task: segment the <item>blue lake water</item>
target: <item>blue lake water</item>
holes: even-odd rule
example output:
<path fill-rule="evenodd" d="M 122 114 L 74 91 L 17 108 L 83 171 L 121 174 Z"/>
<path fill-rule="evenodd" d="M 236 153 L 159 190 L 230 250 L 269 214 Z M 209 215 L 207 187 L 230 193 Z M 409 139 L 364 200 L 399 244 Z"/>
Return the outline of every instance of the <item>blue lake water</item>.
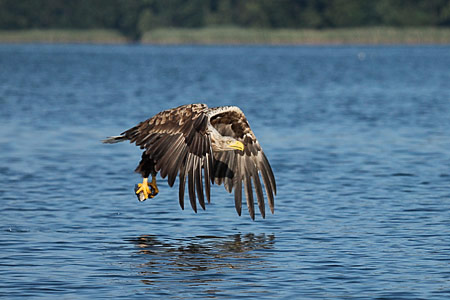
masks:
<path fill-rule="evenodd" d="M 450 46 L 368 47 L 253 47 L 33 45 L 0 45 L 0 298 L 5 299 L 97 299 L 101 298 L 134 299 L 162 298 L 169 299 L 213 298 L 304 299 L 449 299 L 450 291 Z M 204 102 L 210 106 L 237 105 L 242 108 L 272 165 L 278 185 L 274 214 L 252 221 L 244 208 L 242 217 L 236 215 L 232 196 L 221 186 L 212 188 L 212 203 L 196 214 L 188 207 L 184 211 L 179 208 L 177 185 L 170 189 L 165 181 L 159 181 L 160 195 L 140 204 L 133 193 L 134 184 L 141 180 L 133 171 L 140 158 L 140 150 L 131 144 L 104 145 L 99 141 L 109 135 L 115 135 L 162 110 L 192 102 Z"/>

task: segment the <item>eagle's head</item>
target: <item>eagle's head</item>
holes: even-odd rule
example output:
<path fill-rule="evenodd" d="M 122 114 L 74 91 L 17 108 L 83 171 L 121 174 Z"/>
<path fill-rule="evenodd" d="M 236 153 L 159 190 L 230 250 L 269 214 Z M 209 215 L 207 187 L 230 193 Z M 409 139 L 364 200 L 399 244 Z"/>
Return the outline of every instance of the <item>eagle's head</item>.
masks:
<path fill-rule="evenodd" d="M 228 151 L 239 150 L 243 151 L 244 149 L 244 144 L 241 142 L 229 136 L 220 136 L 220 138 L 214 139 L 212 141 L 212 145 L 213 151 Z"/>

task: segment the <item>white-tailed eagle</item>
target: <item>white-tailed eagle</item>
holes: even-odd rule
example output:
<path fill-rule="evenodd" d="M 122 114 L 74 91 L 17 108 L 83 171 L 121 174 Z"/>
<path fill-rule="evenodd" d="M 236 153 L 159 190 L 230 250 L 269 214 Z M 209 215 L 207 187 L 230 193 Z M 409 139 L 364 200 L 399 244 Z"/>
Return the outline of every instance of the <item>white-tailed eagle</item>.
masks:
<path fill-rule="evenodd" d="M 274 195 L 276 195 L 276 182 L 270 165 L 243 112 L 237 106 L 226 106 L 209 108 L 204 104 L 190 104 L 160 112 L 151 118 L 124 132 L 119 136 L 115 136 L 105 139 L 103 143 L 115 143 L 128 140 L 144 150 L 141 161 L 135 171 L 143 175 L 143 183 L 137 185 L 135 191 L 140 201 L 155 197 L 159 192 L 156 183 L 156 175 L 159 171 L 162 178 L 168 177 L 168 184 L 172 187 L 177 176 L 179 177 L 179 204 L 184 210 L 184 200 L 185 186 L 187 182 L 190 202 L 193 209 L 197 213 L 196 197 L 202 209 L 205 209 L 204 193 L 210 203 L 210 184 L 224 184 L 225 188 L 230 194 L 234 188 L 235 207 L 237 212 L 241 216 L 242 202 L 242 186 L 244 188 L 248 210 L 252 220 L 255 216 L 253 189 L 256 193 L 256 197 L 261 215 L 265 218 L 265 208 L 263 192 L 263 184 L 272 214 L 274 210 Z M 152 174 L 152 181 L 148 183 L 148 176 Z"/>

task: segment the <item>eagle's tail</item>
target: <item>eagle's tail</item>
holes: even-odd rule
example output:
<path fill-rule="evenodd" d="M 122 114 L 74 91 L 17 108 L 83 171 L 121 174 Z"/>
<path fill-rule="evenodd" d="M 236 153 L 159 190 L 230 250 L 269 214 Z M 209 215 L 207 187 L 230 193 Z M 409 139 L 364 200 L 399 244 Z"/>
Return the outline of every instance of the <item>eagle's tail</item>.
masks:
<path fill-rule="evenodd" d="M 125 135 L 122 135 L 118 136 L 113 136 L 109 137 L 106 139 L 102 140 L 102 143 L 108 144 L 112 144 L 120 142 L 127 140 L 127 137 Z"/>

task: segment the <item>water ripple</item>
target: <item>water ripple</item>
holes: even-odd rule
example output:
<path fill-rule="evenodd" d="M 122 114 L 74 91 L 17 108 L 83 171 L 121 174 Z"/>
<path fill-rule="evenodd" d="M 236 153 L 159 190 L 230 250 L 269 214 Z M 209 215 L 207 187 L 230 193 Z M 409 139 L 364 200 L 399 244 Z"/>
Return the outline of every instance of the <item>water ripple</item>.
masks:
<path fill-rule="evenodd" d="M 95 298 L 142 299 L 154 298 L 187 299 L 197 298 L 320 299 L 444 299 L 449 298 L 450 192 L 450 134 L 450 90 L 445 88 L 449 81 L 450 52 L 448 47 L 183 47 L 55 45 L 0 45 L 0 196 L 2 203 L 0 210 L 0 293 L 2 298 L 89 299 Z M 242 218 L 236 215 L 232 197 L 221 187 L 213 187 L 211 204 L 197 213 L 179 208 L 177 190 L 160 181 L 160 195 L 140 204 L 133 195 L 133 187 L 140 177 L 132 172 L 140 156 L 140 150 L 125 143 L 107 147 L 98 142 L 106 136 L 117 134 L 164 108 L 200 101 L 215 106 L 224 104 L 239 105 L 245 112 L 274 169 L 278 186 L 275 214 L 251 221 L 244 208 Z M 359 61 L 356 54 L 362 51 L 367 54 L 365 61 Z"/>

